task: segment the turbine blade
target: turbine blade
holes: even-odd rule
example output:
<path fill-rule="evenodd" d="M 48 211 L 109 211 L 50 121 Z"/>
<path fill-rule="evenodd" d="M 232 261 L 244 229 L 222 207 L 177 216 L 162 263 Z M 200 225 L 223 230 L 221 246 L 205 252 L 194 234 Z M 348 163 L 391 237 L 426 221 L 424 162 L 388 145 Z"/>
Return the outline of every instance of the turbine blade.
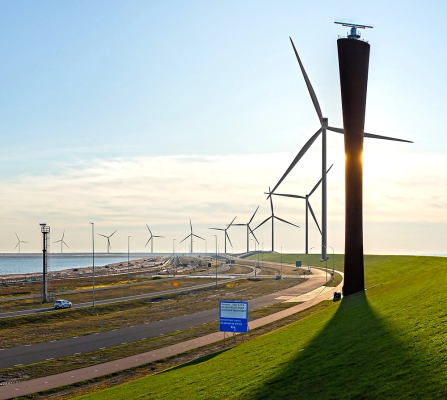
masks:
<path fill-rule="evenodd" d="M 229 236 L 227 232 L 225 230 L 226 237 L 227 237 L 229 241 L 231 246 L 232 246 L 232 243 Z"/>
<path fill-rule="evenodd" d="M 193 231 L 192 226 L 192 222 L 190 218 L 190 222 L 191 234 Z"/>
<path fill-rule="evenodd" d="M 322 182 L 322 178 L 321 178 L 314 187 L 308 195 L 310 197 L 315 191 L 321 183 Z M 333 165 L 334 164 L 332 164 L 327 171 L 326 174 L 329 172 Z"/>
<path fill-rule="evenodd" d="M 65 230 L 63 231 L 62 240 L 64 239 Z"/>
<path fill-rule="evenodd" d="M 207 228 L 213 230 L 225 231 L 225 229 L 217 228 Z"/>
<path fill-rule="evenodd" d="M 281 221 L 294 226 L 300 228 L 299 226 L 287 221 L 276 216 L 273 217 Z"/>
<path fill-rule="evenodd" d="M 152 233 L 148 225 L 146 224 L 147 227 L 151 235 L 152 235 Z"/>
<path fill-rule="evenodd" d="M 322 232 L 320 228 L 317 220 L 313 210 L 311 206 L 310 202 L 308 202 L 309 208 L 313 218 L 316 224 L 318 229 L 320 232 L 321 235 L 322 233 Z"/>
<path fill-rule="evenodd" d="M 304 196 L 288 194 L 271 193 L 271 195 L 280 196 L 296 198 L 305 199 L 306 197 Z"/>
<path fill-rule="evenodd" d="M 272 218 L 272 216 L 270 216 L 266 219 L 260 224 L 255 228 L 254 227 L 253 231 L 260 227 L 261 226 L 266 222 Z"/>
<path fill-rule="evenodd" d="M 68 249 L 69 247 L 63 240 L 62 242 Z"/>
<path fill-rule="evenodd" d="M 291 37 L 289 37 L 292 45 L 302 73 L 309 92 L 311 98 L 319 119 L 321 124 L 323 124 L 323 118 L 320 106 L 317 99 L 316 95 L 311 84 L 306 72 L 295 47 L 293 41 Z"/>
<path fill-rule="evenodd" d="M 18 242 L 15 247 L 14 249 L 15 249 L 19 246 L 19 242 Z"/>
<path fill-rule="evenodd" d="M 270 194 L 269 198 L 270 198 L 271 211 L 272 215 L 274 215 L 274 211 L 273 206 L 272 196 Z M 269 185 L 269 193 L 271 193 L 271 190 Z"/>
<path fill-rule="evenodd" d="M 154 236 L 152 237 L 164 238 L 164 236 Z"/>
<path fill-rule="evenodd" d="M 258 206 L 255 211 L 250 220 L 248 223 L 249 225 L 251 223 L 253 219 L 259 208 L 259 206 Z"/>
<path fill-rule="evenodd" d="M 385 140 L 396 141 L 400 142 L 413 143 L 412 141 L 401 139 L 389 137 L 372 134 L 368 133 L 364 133 L 364 137 L 368 138 L 372 138 Z"/>
<path fill-rule="evenodd" d="M 109 237 L 109 238 L 114 235 L 114 232 L 115 234 L 117 230 L 115 230 Z"/>
<path fill-rule="evenodd" d="M 322 128 L 320 128 L 306 143 L 303 147 L 299 152 L 291 164 L 282 177 L 278 182 L 274 188 L 269 192 L 271 193 L 275 192 L 277 188 L 287 176 L 294 167 L 304 155 L 311 146 L 313 143 L 317 138 L 321 132 Z"/>
<path fill-rule="evenodd" d="M 248 227 L 250 232 L 253 236 L 258 244 L 259 244 L 259 242 L 256 237 L 254 233 L 251 229 L 252 228 Z"/>
<path fill-rule="evenodd" d="M 108 238 L 108 237 L 102 234 L 98 234 L 100 233 L 97 234 L 106 238 Z"/>
<path fill-rule="evenodd" d="M 232 225 L 234 221 L 237 217 L 237 215 L 228 226 L 226 229 L 227 229 Z"/>
<path fill-rule="evenodd" d="M 389 137 L 378 135 L 367 133 L 365 131 L 364 136 L 364 137 L 371 138 L 387 140 L 394 141 L 410 143 L 414 143 L 412 141 L 401 139 Z M 344 134 L 344 130 L 340 128 L 337 128 L 328 126 L 327 129 L 338 133 Z"/>
<path fill-rule="evenodd" d="M 146 247 L 148 243 L 149 243 L 152 238 L 151 236 L 146 243 L 145 246 Z"/>
<path fill-rule="evenodd" d="M 16 236 L 18 240 L 20 240 L 17 234 L 15 233 Z"/>
<path fill-rule="evenodd" d="M 194 234 L 192 235 L 203 240 L 205 240 L 205 239 L 197 235 Z"/>
<path fill-rule="evenodd" d="M 55 241 L 52 243 L 57 243 L 63 241 L 61 240 L 57 240 L 59 241 Z"/>
<path fill-rule="evenodd" d="M 179 243 L 181 243 L 185 240 L 191 236 L 191 234 L 189 235 L 184 239 Z"/>
<path fill-rule="evenodd" d="M 234 224 L 231 226 L 246 226 L 249 224 Z M 211 229 L 213 228 L 208 228 Z"/>

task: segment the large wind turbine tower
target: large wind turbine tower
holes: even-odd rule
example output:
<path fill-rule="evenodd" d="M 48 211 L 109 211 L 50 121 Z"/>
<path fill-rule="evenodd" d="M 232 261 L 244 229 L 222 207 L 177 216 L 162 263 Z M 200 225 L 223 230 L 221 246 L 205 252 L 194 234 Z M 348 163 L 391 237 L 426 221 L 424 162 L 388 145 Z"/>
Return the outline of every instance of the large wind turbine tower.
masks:
<path fill-rule="evenodd" d="M 362 208 L 363 166 L 362 162 L 364 130 L 370 46 L 367 42 L 360 40 L 358 29 L 372 28 L 371 26 L 334 22 L 350 28 L 346 38 L 341 38 L 337 40 L 343 119 L 343 125 L 345 156 L 345 240 L 344 281 L 343 294 L 348 295 L 364 290 L 363 228 Z"/>

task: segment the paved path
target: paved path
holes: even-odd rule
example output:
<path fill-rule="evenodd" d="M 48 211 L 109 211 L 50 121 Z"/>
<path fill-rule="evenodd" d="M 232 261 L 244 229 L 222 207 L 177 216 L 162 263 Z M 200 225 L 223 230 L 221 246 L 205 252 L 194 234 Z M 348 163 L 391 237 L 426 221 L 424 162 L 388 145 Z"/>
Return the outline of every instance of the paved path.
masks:
<path fill-rule="evenodd" d="M 183 330 L 218 320 L 219 308 L 211 309 L 159 321 L 150 322 L 135 326 L 111 330 L 46 342 L 42 342 L 0 349 L 0 369 L 28 364 L 90 352 L 155 337 L 161 335 Z M 250 300 L 249 305 L 250 311 L 278 303 L 277 298 L 281 296 L 295 297 L 308 292 L 320 286 L 324 278 L 322 274 L 291 288 Z"/>
<path fill-rule="evenodd" d="M 0 387 L 0 400 L 17 396 L 21 396 L 70 384 L 110 374 L 156 361 L 222 340 L 223 336 L 223 332 L 217 332 L 202 337 L 144 353 L 97 365 L 67 372 Z M 281 319 L 306 309 L 327 299 L 332 297 L 334 290 L 341 290 L 342 284 L 340 285 L 322 294 L 318 294 L 313 298 L 306 302 L 268 316 L 249 322 L 249 329 L 254 329 Z"/>

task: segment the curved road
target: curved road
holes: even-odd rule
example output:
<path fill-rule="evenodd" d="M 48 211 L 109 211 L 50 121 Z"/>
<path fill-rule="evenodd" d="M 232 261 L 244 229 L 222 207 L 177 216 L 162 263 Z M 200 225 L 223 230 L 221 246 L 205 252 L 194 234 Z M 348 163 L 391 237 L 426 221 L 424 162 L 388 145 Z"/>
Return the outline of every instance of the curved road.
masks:
<path fill-rule="evenodd" d="M 217 321 L 219 313 L 218 308 L 212 309 L 159 321 L 156 321 L 135 326 L 101 332 L 58 340 L 8 348 L 0 349 L 0 369 L 74 355 L 102 349 L 136 341 L 142 340 L 212 322 Z M 249 305 L 250 311 L 280 302 L 278 296 L 297 296 L 309 292 L 322 285 L 322 280 L 325 276 L 323 272 L 315 270 L 314 276 L 301 284 L 285 290 L 250 300 Z"/>

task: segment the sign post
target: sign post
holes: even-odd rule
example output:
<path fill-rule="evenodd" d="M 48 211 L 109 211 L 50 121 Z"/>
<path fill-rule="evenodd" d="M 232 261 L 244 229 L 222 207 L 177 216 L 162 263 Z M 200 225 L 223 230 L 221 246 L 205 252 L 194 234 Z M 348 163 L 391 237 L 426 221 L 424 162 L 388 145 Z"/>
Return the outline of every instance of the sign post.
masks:
<path fill-rule="evenodd" d="M 219 331 L 225 332 L 242 333 L 248 333 L 248 301 L 220 301 L 219 314 Z"/>

